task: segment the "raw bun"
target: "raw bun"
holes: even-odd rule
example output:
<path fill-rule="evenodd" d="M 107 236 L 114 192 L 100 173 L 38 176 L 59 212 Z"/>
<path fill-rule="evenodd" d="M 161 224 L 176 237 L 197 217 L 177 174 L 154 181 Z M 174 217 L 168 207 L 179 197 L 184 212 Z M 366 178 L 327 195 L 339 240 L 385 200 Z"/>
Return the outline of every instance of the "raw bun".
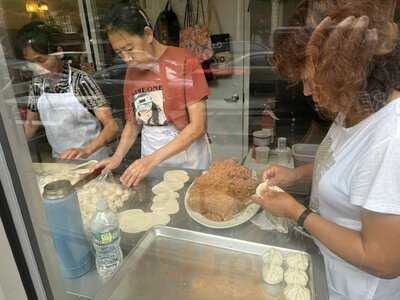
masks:
<path fill-rule="evenodd" d="M 262 258 L 263 258 L 264 263 L 272 264 L 280 266 L 283 264 L 284 259 L 282 253 L 278 250 L 273 249 L 271 248 L 264 253 Z"/>
<path fill-rule="evenodd" d="M 167 225 L 170 221 L 169 215 L 161 213 L 146 213 L 139 209 L 128 210 L 120 213 L 118 217 L 121 230 L 127 233 L 137 233 L 148 230 L 154 226 L 159 225 Z"/>
<path fill-rule="evenodd" d="M 265 264 L 262 271 L 263 276 L 263 280 L 268 284 L 274 285 L 279 284 L 283 281 L 284 276 L 284 272 L 282 267 L 278 265 L 269 264 Z"/>
<path fill-rule="evenodd" d="M 311 298 L 311 294 L 309 289 L 308 288 L 297 285 L 288 285 L 284 290 L 284 295 L 286 300 L 310 300 Z"/>
<path fill-rule="evenodd" d="M 183 170 L 172 170 L 164 173 L 164 181 L 169 182 L 179 182 L 186 183 L 190 178 L 187 172 Z"/>
<path fill-rule="evenodd" d="M 167 184 L 166 182 L 160 182 L 152 188 L 152 192 L 157 195 L 168 193 L 170 193 L 174 192 Z"/>
<path fill-rule="evenodd" d="M 276 186 L 268 186 L 268 182 L 264 182 L 260 184 L 259 184 L 257 188 L 256 189 L 256 195 L 260 197 L 262 197 L 263 192 L 269 188 L 270 189 L 277 192 L 285 192 L 282 189 Z"/>
<path fill-rule="evenodd" d="M 298 269 L 289 268 L 286 272 L 285 271 L 284 278 L 285 282 L 289 285 L 295 285 L 306 286 L 308 282 L 308 276 L 306 272 Z"/>
<path fill-rule="evenodd" d="M 289 268 L 293 268 L 305 271 L 307 270 L 309 264 L 308 259 L 309 258 L 305 255 L 300 253 L 291 253 L 287 255 L 286 259 L 286 263 Z"/>

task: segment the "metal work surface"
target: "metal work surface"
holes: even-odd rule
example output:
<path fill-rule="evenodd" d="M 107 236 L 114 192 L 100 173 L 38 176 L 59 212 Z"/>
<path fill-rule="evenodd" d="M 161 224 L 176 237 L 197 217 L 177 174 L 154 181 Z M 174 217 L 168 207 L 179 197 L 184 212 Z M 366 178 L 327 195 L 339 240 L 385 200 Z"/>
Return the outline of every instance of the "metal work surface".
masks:
<path fill-rule="evenodd" d="M 135 249 L 126 259 L 124 266 L 120 271 L 99 293 L 98 300 L 113 299 L 123 300 L 128 299 L 170 299 L 181 300 L 199 299 L 203 300 L 232 299 L 252 299 L 256 300 L 283 299 L 283 286 L 273 293 L 275 297 L 271 295 L 267 285 L 262 281 L 262 269 L 263 265 L 262 256 L 268 249 L 276 247 L 213 235 L 162 226 L 154 228 L 140 241 Z M 311 261 L 308 274 L 310 279 L 309 286 L 312 293 L 312 299 L 315 299 L 312 270 L 313 266 Z M 299 251 L 280 248 L 275 248 L 285 255 Z"/>
<path fill-rule="evenodd" d="M 277 232 L 265 231 L 260 229 L 249 221 L 237 227 L 226 229 L 213 229 L 205 227 L 192 220 L 185 210 L 184 203 L 184 197 L 187 189 L 196 177 L 200 175 L 201 171 L 188 170 L 190 177 L 190 181 L 186 183 L 184 188 L 179 192 L 180 196 L 178 200 L 180 205 L 180 209 L 178 213 L 171 216 L 171 221 L 168 225 L 169 227 L 182 229 L 245 241 L 259 243 L 265 245 L 270 245 L 276 247 L 292 249 L 307 252 L 311 257 L 313 268 L 315 299 L 322 300 L 328 299 L 328 293 L 325 275 L 325 269 L 322 256 L 312 240 L 301 235 L 294 230 L 289 232 L 289 234 L 282 234 Z M 121 211 L 134 208 L 142 209 L 145 211 L 150 211 L 153 195 L 151 188 L 162 180 L 164 172 L 168 170 L 164 168 L 156 168 L 136 189 L 136 194 L 134 198 L 124 205 Z M 92 299 L 96 296 L 101 297 L 99 291 L 103 285 L 98 278 L 95 270 L 82 277 L 74 280 L 65 280 L 64 282 L 67 289 L 70 293 Z M 122 232 L 122 237 L 121 246 L 125 256 L 129 255 L 140 239 L 144 236 L 145 232 L 134 234 L 127 234 Z M 174 290 L 164 283 L 160 286 L 152 280 L 152 276 L 144 278 L 139 272 L 139 277 L 142 281 L 146 281 L 156 290 L 165 290 L 162 295 L 167 295 L 168 288 Z M 178 300 L 174 297 L 168 298 L 157 298 L 150 297 L 146 298 L 134 298 L 137 299 L 152 299 Z M 177 257 L 177 252 L 172 249 L 168 253 L 173 257 Z M 244 275 L 238 270 L 238 277 Z M 118 289 L 126 289 L 122 284 Z M 129 285 L 133 286 L 134 284 L 131 280 Z M 107 285 L 107 288 L 116 288 Z M 117 174 L 121 173 L 118 169 Z M 123 293 L 122 290 L 117 293 Z"/>

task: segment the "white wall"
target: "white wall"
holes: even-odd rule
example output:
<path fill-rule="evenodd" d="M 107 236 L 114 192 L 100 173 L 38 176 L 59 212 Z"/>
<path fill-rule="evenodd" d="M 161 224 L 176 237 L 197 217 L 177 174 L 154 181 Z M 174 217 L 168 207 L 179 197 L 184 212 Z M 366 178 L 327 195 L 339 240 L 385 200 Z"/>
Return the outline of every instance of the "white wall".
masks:
<path fill-rule="evenodd" d="M 0 218 L 0 252 L 1 256 L 0 263 L 0 300 L 10 300 L 8 299 L 20 300 L 27 299 L 18 271 L 14 258 L 12 254 L 8 240 L 4 230 L 3 224 Z"/>

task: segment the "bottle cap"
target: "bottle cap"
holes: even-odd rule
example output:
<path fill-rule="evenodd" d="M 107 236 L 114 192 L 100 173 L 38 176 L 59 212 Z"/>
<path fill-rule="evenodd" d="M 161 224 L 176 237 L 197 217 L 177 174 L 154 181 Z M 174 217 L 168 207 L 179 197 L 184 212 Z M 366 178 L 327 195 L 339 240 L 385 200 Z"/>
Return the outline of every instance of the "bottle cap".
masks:
<path fill-rule="evenodd" d="M 47 200 L 56 200 L 61 199 L 67 196 L 73 192 L 74 192 L 74 189 L 70 181 L 66 180 L 59 180 L 47 184 L 44 188 L 43 194 L 43 198 Z"/>

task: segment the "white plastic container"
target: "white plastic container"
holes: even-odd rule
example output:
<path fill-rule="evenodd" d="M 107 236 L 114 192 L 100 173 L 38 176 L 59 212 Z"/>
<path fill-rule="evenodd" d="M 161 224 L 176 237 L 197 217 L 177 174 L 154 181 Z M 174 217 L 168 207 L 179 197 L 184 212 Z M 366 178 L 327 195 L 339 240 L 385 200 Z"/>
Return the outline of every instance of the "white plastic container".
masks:
<path fill-rule="evenodd" d="M 317 150 L 319 146 L 318 144 L 294 144 L 292 147 L 292 152 L 294 159 L 294 163 L 295 167 L 311 163 L 314 161 L 316 154 Z"/>
<path fill-rule="evenodd" d="M 256 147 L 265 147 L 270 145 L 272 141 L 273 134 L 274 133 L 268 130 L 259 130 L 261 131 L 257 131 L 253 132 L 253 145 Z"/>
<path fill-rule="evenodd" d="M 255 158 L 257 163 L 261 164 L 265 164 L 269 161 L 268 160 L 270 149 L 270 148 L 266 146 L 264 147 L 255 147 Z"/>

